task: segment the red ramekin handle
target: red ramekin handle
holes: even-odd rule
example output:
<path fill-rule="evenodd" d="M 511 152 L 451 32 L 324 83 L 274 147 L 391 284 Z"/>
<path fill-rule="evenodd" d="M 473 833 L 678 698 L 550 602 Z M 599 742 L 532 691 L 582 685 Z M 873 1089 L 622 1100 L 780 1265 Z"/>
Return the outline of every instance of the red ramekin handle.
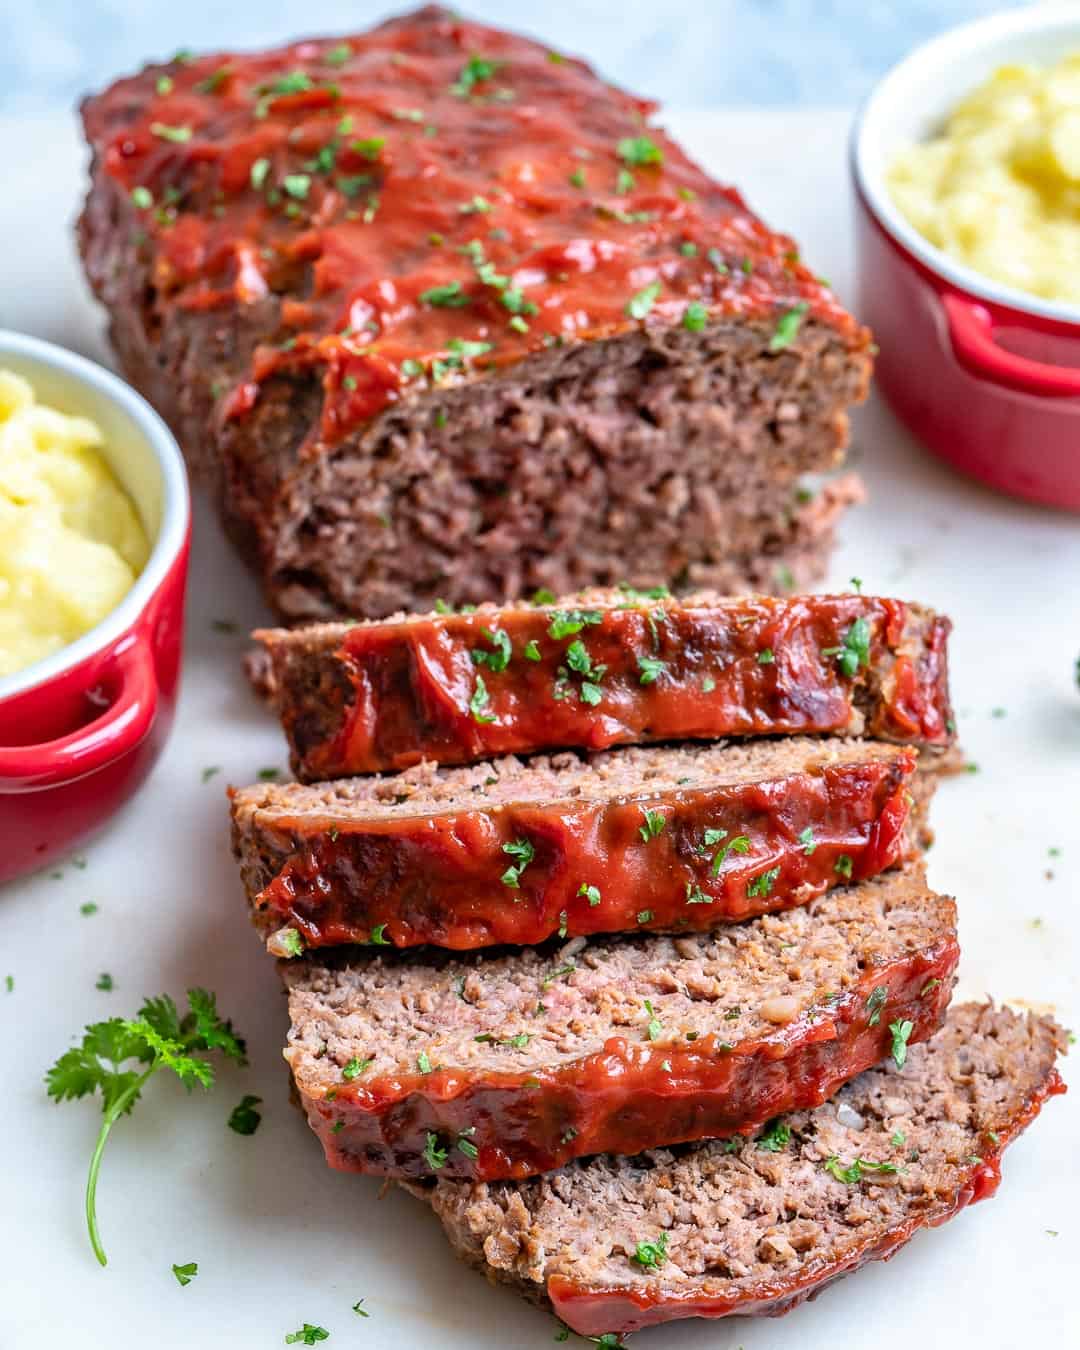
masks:
<path fill-rule="evenodd" d="M 1016 390 L 1034 395 L 1054 397 L 1080 397 L 1080 369 L 1036 361 L 1010 352 L 995 342 L 993 317 L 985 306 L 947 291 L 942 299 L 953 345 L 958 358 L 972 374 Z"/>
<path fill-rule="evenodd" d="M 76 780 L 103 767 L 136 746 L 149 731 L 155 716 L 159 693 L 152 653 L 144 636 L 136 634 L 114 652 L 120 689 L 117 697 L 100 716 L 74 733 L 51 741 L 30 745 L 0 748 L 0 792 L 52 786 Z"/>

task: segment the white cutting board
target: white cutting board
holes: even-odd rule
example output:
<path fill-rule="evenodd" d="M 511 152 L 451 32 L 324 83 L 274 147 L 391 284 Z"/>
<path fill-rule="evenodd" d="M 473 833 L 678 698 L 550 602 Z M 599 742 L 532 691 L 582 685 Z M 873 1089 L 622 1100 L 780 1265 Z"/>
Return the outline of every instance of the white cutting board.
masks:
<path fill-rule="evenodd" d="M 287 1019 L 276 975 L 251 931 L 228 846 L 224 786 L 286 761 L 278 730 L 249 694 L 239 668 L 245 629 L 267 615 L 201 502 L 196 522 L 183 699 L 170 748 L 137 800 L 84 850 L 87 863 L 0 890 L 0 1291 L 0 1342 L 5 1348 L 276 1347 L 305 1321 L 327 1327 L 334 1347 L 550 1347 L 554 1320 L 458 1266 L 421 1204 L 372 1180 L 332 1173 L 289 1096 L 280 1051 Z M 923 454 L 878 404 L 859 414 L 854 444 L 872 499 L 846 522 L 832 579 L 841 588 L 856 573 L 870 590 L 924 601 L 954 616 L 952 667 L 962 743 L 981 772 L 945 783 L 936 802 L 932 882 L 960 898 L 964 992 L 1037 1002 L 1080 1029 L 1080 694 L 1072 679 L 1080 642 L 1080 519 L 1013 503 L 956 477 Z M 1030 1133 L 1008 1152 L 1000 1195 L 780 1321 L 683 1323 L 640 1334 L 632 1346 L 764 1350 L 822 1347 L 1065 1347 L 1079 1343 L 1073 1303 L 1080 1262 L 1080 1074 L 1074 1095 L 1053 1100 Z M 251 1068 L 223 1071 L 213 1093 L 191 1095 L 161 1074 L 134 1115 L 115 1129 L 100 1178 L 99 1215 L 110 1267 L 94 1264 L 81 1221 L 84 1176 L 99 1118 L 95 1103 L 50 1104 L 41 1075 L 87 1021 L 135 1013 L 142 996 L 194 985 L 209 986 L 249 1041 Z M 89 301 L 76 265 L 69 226 L 84 184 L 74 121 L 0 122 L 0 322 L 107 360 L 100 315 Z M 670 116 L 670 125 L 718 175 L 738 183 L 768 220 L 796 235 L 813 265 L 850 298 L 853 286 L 845 148 L 848 111 L 802 109 Z M 226 1129 L 226 1117 L 244 1092 L 263 1097 L 263 1125 L 248 1139 Z M 198 1279 L 180 1289 L 170 1265 L 198 1261 Z M 235 620 L 241 636 L 214 632 L 213 619 Z M 114 975 L 114 993 L 94 989 L 100 971 Z M 360 1297 L 371 1314 L 365 1321 L 350 1310 Z M 98 902 L 97 915 L 80 917 L 83 900 Z M 216 764 L 222 772 L 204 785 L 201 770 Z"/>

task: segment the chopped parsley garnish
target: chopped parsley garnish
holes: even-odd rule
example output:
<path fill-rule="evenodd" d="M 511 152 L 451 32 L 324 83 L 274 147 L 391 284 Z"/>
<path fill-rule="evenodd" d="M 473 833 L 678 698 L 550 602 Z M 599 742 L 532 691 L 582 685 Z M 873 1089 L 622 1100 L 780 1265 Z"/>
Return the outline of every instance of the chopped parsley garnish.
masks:
<path fill-rule="evenodd" d="M 837 656 L 837 662 L 843 674 L 851 678 L 856 675 L 860 666 L 869 666 L 871 632 L 868 620 L 861 616 L 855 620 L 847 631 L 840 646 L 823 649 L 822 655 L 826 657 Z"/>
<path fill-rule="evenodd" d="M 806 856 L 811 856 L 817 847 L 812 826 L 807 826 L 797 837 L 798 841 L 803 847 L 804 852 Z"/>
<path fill-rule="evenodd" d="M 261 1097 L 245 1094 L 238 1105 L 233 1109 L 228 1118 L 227 1124 L 229 1128 L 240 1135 L 249 1136 L 255 1132 L 261 1121 L 261 1113 L 254 1108 L 262 1102 Z"/>
<path fill-rule="evenodd" d="M 712 692 L 716 687 L 716 680 L 711 676 L 706 676 L 702 683 L 702 690 L 706 693 Z"/>
<path fill-rule="evenodd" d="M 314 87 L 313 82 L 306 72 L 299 70 L 295 70 L 279 77 L 269 85 L 261 86 L 259 91 L 275 95 L 285 95 L 309 91 Z"/>
<path fill-rule="evenodd" d="M 450 86 L 450 92 L 459 97 L 468 97 L 476 84 L 493 78 L 501 64 L 479 56 L 472 56 L 466 63 L 460 72 L 455 83 Z"/>
<path fill-rule="evenodd" d="M 653 917 L 653 912 L 650 910 L 642 910 L 637 913 L 636 920 L 639 925 L 643 925 L 652 921 Z"/>
<path fill-rule="evenodd" d="M 686 889 L 685 902 L 688 904 L 713 904 L 712 898 L 704 893 L 696 883 L 691 883 L 689 880 L 686 884 Z"/>
<path fill-rule="evenodd" d="M 460 1133 L 456 1141 L 456 1146 L 463 1155 L 474 1161 L 478 1156 L 479 1151 L 476 1145 L 471 1141 L 470 1136 L 475 1133 L 475 1127 L 470 1127 Z"/>
<path fill-rule="evenodd" d="M 510 637 L 505 631 L 482 628 L 481 634 L 494 648 L 493 652 L 482 649 L 472 649 L 470 655 L 475 664 L 486 667 L 496 673 L 505 670 L 511 660 L 512 649 Z"/>
<path fill-rule="evenodd" d="M 790 1126 L 780 1118 L 776 1118 L 768 1123 L 764 1131 L 756 1141 L 757 1149 L 776 1153 L 782 1151 L 790 1141 L 792 1132 Z"/>
<path fill-rule="evenodd" d="M 175 126 L 159 122 L 152 122 L 150 126 L 151 133 L 160 139 L 179 144 L 190 141 L 193 134 L 191 126 Z"/>
<path fill-rule="evenodd" d="M 277 946 L 283 954 L 289 957 L 297 957 L 301 955 L 303 948 L 301 936 L 297 929 L 289 927 L 282 930 L 277 934 Z"/>
<path fill-rule="evenodd" d="M 424 303 L 440 307 L 461 307 L 469 304 L 469 297 L 462 293 L 461 281 L 454 280 L 443 285 L 432 287 L 420 293 L 419 299 Z"/>
<path fill-rule="evenodd" d="M 869 1162 L 858 1157 L 846 1168 L 842 1166 L 837 1155 L 831 1155 L 822 1166 L 836 1179 L 848 1185 L 856 1184 L 861 1181 L 865 1173 L 896 1174 L 899 1170 L 898 1166 L 889 1162 L 877 1163 Z"/>
<path fill-rule="evenodd" d="M 160 96 L 165 96 L 172 92 L 174 87 L 174 82 L 172 78 L 166 75 L 158 77 L 155 86 L 156 91 Z"/>
<path fill-rule="evenodd" d="M 890 1143 L 895 1147 L 902 1147 L 906 1142 L 906 1136 L 902 1131 L 898 1130 L 890 1137 Z"/>
<path fill-rule="evenodd" d="M 488 724 L 496 721 L 495 714 L 485 711 L 489 703 L 490 699 L 483 677 L 478 673 L 474 690 L 469 703 L 469 709 L 474 721 L 480 724 Z"/>
<path fill-rule="evenodd" d="M 642 685 L 649 685 L 655 683 L 658 678 L 667 668 L 667 663 L 658 658 L 638 655 L 637 662 L 640 673 L 638 682 Z"/>
<path fill-rule="evenodd" d="M 906 1061 L 908 1044 L 909 1039 L 914 1029 L 913 1022 L 906 1020 L 898 1020 L 889 1024 L 889 1030 L 892 1036 L 892 1048 L 891 1053 L 897 1068 L 902 1069 Z"/>
<path fill-rule="evenodd" d="M 867 1001 L 866 1007 L 869 1015 L 867 1025 L 871 1027 L 875 1026 L 879 1023 L 882 1010 L 888 998 L 888 986 L 877 986 L 872 992 Z"/>
<path fill-rule="evenodd" d="M 704 305 L 696 301 L 691 301 L 684 311 L 682 323 L 685 329 L 692 332 L 699 332 L 705 329 L 708 319 L 708 312 Z"/>
<path fill-rule="evenodd" d="M 631 1259 L 645 1269 L 655 1270 L 666 1261 L 668 1236 L 667 1232 L 662 1232 L 654 1242 L 639 1241 L 637 1245 L 635 1252 Z"/>
<path fill-rule="evenodd" d="M 84 916 L 90 916 L 98 912 L 99 906 L 94 902 L 84 902 L 80 907 L 80 914 Z"/>
<path fill-rule="evenodd" d="M 346 63 L 353 54 L 353 50 L 347 42 L 341 42 L 324 53 L 322 58 L 324 62 L 333 66 L 340 66 Z"/>
<path fill-rule="evenodd" d="M 663 163 L 663 150 L 647 136 L 625 137 L 617 143 L 617 154 L 625 163 L 635 166 L 643 166 Z"/>
<path fill-rule="evenodd" d="M 286 1344 L 300 1344 L 306 1346 L 311 1346 L 329 1339 L 330 1333 L 323 1327 L 310 1324 L 305 1322 L 301 1328 L 295 1332 L 286 1334 L 284 1339 Z"/>
<path fill-rule="evenodd" d="M 765 647 L 758 652 L 756 659 L 758 664 L 765 665 L 775 663 L 775 656 L 773 651 L 770 647 Z"/>
<path fill-rule="evenodd" d="M 551 590 L 545 587 L 536 589 L 528 602 L 535 606 L 549 605 L 554 604 L 557 598 Z"/>
<path fill-rule="evenodd" d="M 629 317 L 638 320 L 643 320 L 649 314 L 661 292 L 661 281 L 654 281 L 633 295 L 625 307 L 625 311 Z"/>
<path fill-rule="evenodd" d="M 106 972 L 102 972 L 99 977 L 94 987 L 100 991 L 111 992 L 114 988 L 114 981 L 112 975 Z"/>
<path fill-rule="evenodd" d="M 579 166 L 568 176 L 568 180 L 571 185 L 582 190 L 586 185 L 586 181 L 584 172 Z"/>
<path fill-rule="evenodd" d="M 367 1070 L 374 1061 L 374 1057 L 368 1057 L 362 1060 L 354 1056 L 342 1067 L 342 1077 L 347 1081 L 351 1081 Z"/>
<path fill-rule="evenodd" d="M 787 348 L 795 339 L 809 307 L 808 302 L 800 302 L 780 316 L 769 344 L 769 351 L 774 352 Z"/>
<path fill-rule="evenodd" d="M 423 1075 L 428 1075 L 433 1072 L 433 1067 L 431 1063 L 430 1058 L 426 1050 L 422 1050 L 417 1057 L 417 1069 Z"/>
<path fill-rule="evenodd" d="M 214 1083 L 214 1068 L 201 1054 L 217 1050 L 241 1064 L 246 1063 L 244 1042 L 234 1033 L 231 1023 L 219 1017 L 214 995 L 198 987 L 188 990 L 189 1011 L 181 1018 L 172 999 L 165 995 L 146 1000 L 135 1020 L 113 1018 L 88 1026 L 81 1044 L 64 1052 L 46 1075 L 48 1095 L 59 1102 L 101 1092 L 104 1116 L 91 1159 L 86 1194 L 86 1214 L 91 1246 L 102 1267 L 107 1259 L 99 1237 L 96 1214 L 96 1188 L 103 1152 L 111 1130 L 122 1116 L 131 1112 L 148 1080 L 160 1070 L 170 1069 L 189 1089 L 196 1083 L 207 1089 Z"/>
<path fill-rule="evenodd" d="M 351 140 L 348 144 L 348 149 L 371 161 L 376 160 L 385 146 L 385 137 L 371 137 Z"/>
<path fill-rule="evenodd" d="M 138 208 L 143 209 L 147 209 L 153 206 L 153 196 L 149 189 L 141 185 L 133 188 L 130 194 L 132 203 Z"/>
<path fill-rule="evenodd" d="M 538 662 L 542 659 L 538 644 L 536 640 L 530 640 L 526 645 L 524 651 L 524 655 L 527 660 L 534 662 Z"/>
<path fill-rule="evenodd" d="M 749 836 L 741 835 L 734 837 L 722 846 L 714 856 L 710 868 L 710 874 L 714 877 L 718 876 L 725 861 L 731 853 L 748 854 L 750 847 Z"/>
<path fill-rule="evenodd" d="M 423 1156 L 429 1168 L 434 1171 L 440 1170 L 446 1163 L 448 1155 L 448 1149 L 439 1146 L 438 1137 L 436 1133 L 430 1131 L 426 1132 L 426 1141 Z"/>
<path fill-rule="evenodd" d="M 280 769 L 270 766 L 260 768 L 257 772 L 257 776 L 260 781 L 273 781 L 280 777 Z"/>
<path fill-rule="evenodd" d="M 942 982 L 939 978 L 935 977 L 927 981 L 920 991 L 919 998 L 924 997 L 938 987 Z"/>
<path fill-rule="evenodd" d="M 270 170 L 271 164 L 269 158 L 261 157 L 254 161 L 250 170 L 250 185 L 256 191 L 261 191 L 265 183 Z"/>
<path fill-rule="evenodd" d="M 527 839 L 516 839 L 502 845 L 502 851 L 515 859 L 516 863 L 508 867 L 501 877 L 503 884 L 510 888 L 515 890 L 520 888 L 520 877 L 524 870 L 533 860 L 535 856 L 535 850 L 533 844 Z"/>
<path fill-rule="evenodd" d="M 642 840 L 647 843 L 652 839 L 660 835 L 666 827 L 667 819 L 663 812 L 647 808 L 642 808 L 644 822 L 639 828 L 639 834 Z"/>
<path fill-rule="evenodd" d="M 621 169 L 617 176 L 615 189 L 617 194 L 623 196 L 633 191 L 636 185 L 633 175 L 627 169 Z"/>
<path fill-rule="evenodd" d="M 173 1263 L 171 1268 L 174 1275 L 181 1287 L 188 1285 L 198 1275 L 198 1266 L 197 1262 L 191 1262 L 181 1265 Z"/>
<path fill-rule="evenodd" d="M 603 620 L 602 611 L 555 611 L 548 630 L 549 636 L 557 640 L 576 634 L 586 626 L 600 624 Z"/>
<path fill-rule="evenodd" d="M 746 892 L 748 897 L 760 896 L 764 897 L 770 895 L 774 884 L 780 874 L 781 866 L 768 870 L 747 883 Z"/>
<path fill-rule="evenodd" d="M 298 200 L 306 200 L 311 184 L 311 177 L 307 174 L 289 174 L 282 179 L 282 186 L 287 195 Z"/>
<path fill-rule="evenodd" d="M 371 945 L 393 945 L 384 935 L 388 924 L 384 923 L 372 928 L 368 940 Z"/>
<path fill-rule="evenodd" d="M 229 79 L 231 73 L 228 67 L 221 67 L 202 80 L 197 82 L 194 86 L 195 92 L 202 93 L 214 94 L 220 91 Z"/>
<path fill-rule="evenodd" d="M 587 900 L 590 907 L 597 907 L 601 902 L 601 892 L 595 885 L 591 885 L 583 882 L 576 893 L 579 896 L 584 896 Z"/>
<path fill-rule="evenodd" d="M 488 213 L 493 209 L 491 204 L 486 198 L 479 194 L 475 194 L 469 201 L 458 206 L 458 212 L 465 215 L 472 214 L 484 214 Z"/>
<path fill-rule="evenodd" d="M 366 1318 L 371 1315 L 362 1307 L 364 1301 L 362 1298 L 357 1300 L 352 1306 L 352 1311 L 358 1315 Z"/>
<path fill-rule="evenodd" d="M 848 879 L 852 878 L 853 868 L 853 861 L 850 855 L 844 854 L 840 854 L 834 865 L 834 871 L 838 874 Z"/>

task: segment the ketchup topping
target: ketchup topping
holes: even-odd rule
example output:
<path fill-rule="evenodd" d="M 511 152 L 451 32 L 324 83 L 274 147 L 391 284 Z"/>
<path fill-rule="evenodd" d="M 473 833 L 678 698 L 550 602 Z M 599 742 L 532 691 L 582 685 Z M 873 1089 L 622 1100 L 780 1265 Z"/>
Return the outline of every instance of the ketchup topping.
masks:
<path fill-rule="evenodd" d="M 430 7 L 356 37 L 304 41 L 261 54 L 182 55 L 117 83 L 85 107 L 86 134 L 136 219 L 154 287 L 162 300 L 195 311 L 276 305 L 277 331 L 254 352 L 250 375 L 219 395 L 222 418 L 246 416 L 266 379 L 278 371 L 317 371 L 325 393 L 319 438 L 328 444 L 409 394 L 467 378 L 472 371 L 512 364 L 535 350 L 659 321 L 697 331 L 719 315 L 776 317 L 775 349 L 790 343 L 807 314 L 858 340 L 854 322 L 799 260 L 792 240 L 767 230 L 734 189 L 716 184 L 649 120 L 654 104 L 603 84 L 583 62 Z"/>

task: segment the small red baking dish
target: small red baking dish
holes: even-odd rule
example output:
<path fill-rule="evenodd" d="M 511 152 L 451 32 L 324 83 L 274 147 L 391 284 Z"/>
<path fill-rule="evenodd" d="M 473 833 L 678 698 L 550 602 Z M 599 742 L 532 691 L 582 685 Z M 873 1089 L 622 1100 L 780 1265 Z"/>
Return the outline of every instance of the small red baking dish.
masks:
<path fill-rule="evenodd" d="M 106 439 L 105 458 L 133 501 L 153 544 L 147 565 L 119 606 L 93 629 L 55 654 L 0 680 L 0 883 L 40 866 L 73 847 L 101 826 L 142 782 L 163 747 L 173 719 L 180 670 L 190 525 L 190 503 L 183 462 L 174 438 L 154 410 L 118 378 L 89 361 L 54 345 L 14 333 L 0 331 L 0 365 L 30 380 L 40 401 L 66 412 L 86 414 L 101 426 Z"/>
<path fill-rule="evenodd" d="M 903 217 L 889 195 L 885 174 L 898 149 L 933 134 L 952 107 L 1003 63 L 1047 64 L 1080 47 L 1080 11 L 1075 7 L 1033 6 L 960 27 L 916 50 L 884 79 L 863 108 L 854 127 L 851 150 L 856 200 L 859 316 L 872 327 L 879 346 L 877 384 L 898 416 L 928 448 L 960 470 L 1008 494 L 1080 512 L 1080 307 L 1046 300 L 998 283 L 953 260 L 921 236 Z"/>

